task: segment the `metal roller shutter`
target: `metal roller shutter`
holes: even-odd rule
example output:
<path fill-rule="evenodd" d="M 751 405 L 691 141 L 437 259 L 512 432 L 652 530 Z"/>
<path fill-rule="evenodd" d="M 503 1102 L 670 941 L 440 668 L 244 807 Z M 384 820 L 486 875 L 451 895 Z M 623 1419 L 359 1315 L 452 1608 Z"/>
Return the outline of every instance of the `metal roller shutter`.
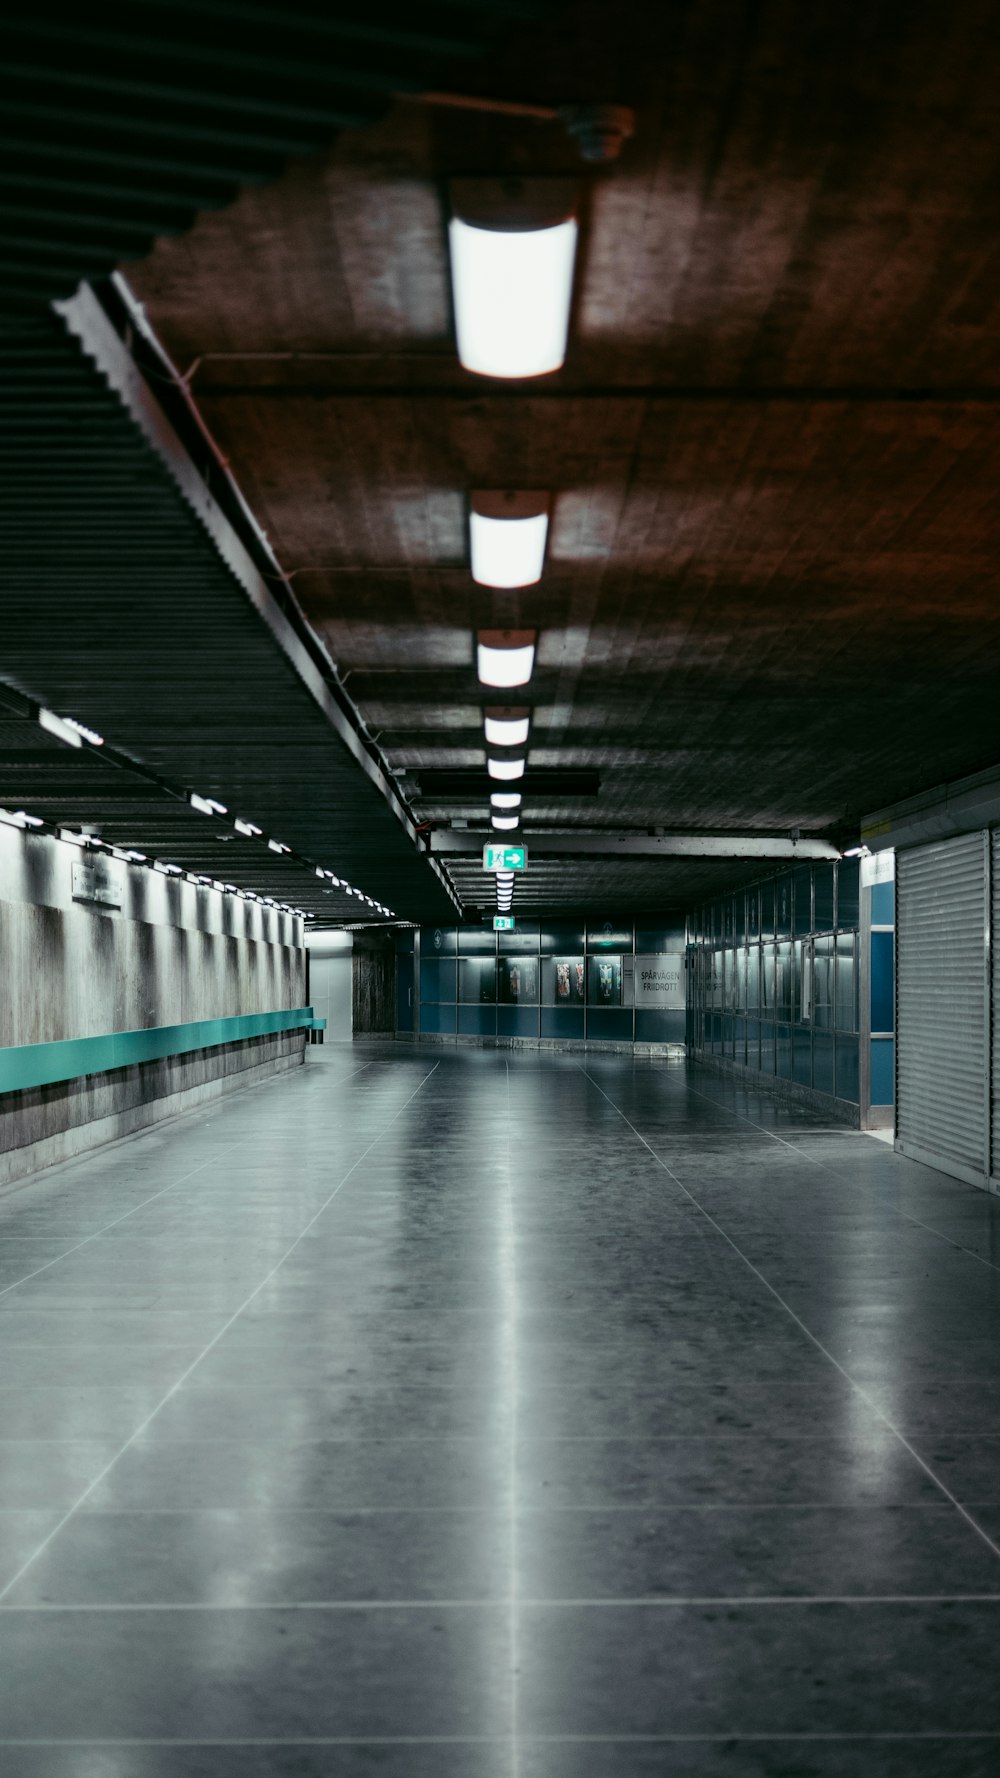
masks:
<path fill-rule="evenodd" d="M 990 836 L 983 831 L 899 852 L 897 859 L 897 1149 L 979 1186 L 987 1182 L 989 1131 L 989 1048 L 987 1028 L 987 957 Z"/>

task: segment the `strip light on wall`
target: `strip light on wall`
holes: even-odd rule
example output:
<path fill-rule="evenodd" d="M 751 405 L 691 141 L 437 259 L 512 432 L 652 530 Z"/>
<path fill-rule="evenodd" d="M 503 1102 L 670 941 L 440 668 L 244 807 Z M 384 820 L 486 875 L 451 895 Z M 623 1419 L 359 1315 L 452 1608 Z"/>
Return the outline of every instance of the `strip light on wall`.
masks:
<path fill-rule="evenodd" d="M 512 182 L 457 180 L 451 184 L 452 215 L 449 234 L 454 309 L 459 360 L 465 368 L 481 375 L 502 378 L 528 378 L 555 372 L 565 360 L 578 234 L 575 216 L 576 189 L 561 181 L 527 180 Z"/>
<path fill-rule="evenodd" d="M 549 518 L 548 514 L 549 498 L 547 493 L 477 491 L 471 494 L 470 527 L 470 556 L 472 576 L 477 583 L 499 589 L 521 588 L 537 583 L 542 575 Z"/>
<path fill-rule="evenodd" d="M 48 709 L 40 708 L 38 712 L 38 722 L 43 729 L 66 744 L 79 749 L 83 746 L 83 738 L 79 731 L 72 725 Z"/>

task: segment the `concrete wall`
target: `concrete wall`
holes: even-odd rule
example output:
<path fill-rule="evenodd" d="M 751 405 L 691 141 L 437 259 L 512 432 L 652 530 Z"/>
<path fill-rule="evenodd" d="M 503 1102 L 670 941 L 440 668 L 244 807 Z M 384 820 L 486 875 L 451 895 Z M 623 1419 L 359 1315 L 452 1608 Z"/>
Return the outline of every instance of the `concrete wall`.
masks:
<path fill-rule="evenodd" d="M 120 911 L 73 900 L 73 864 L 81 862 L 79 848 L 0 823 L 0 1046 L 6 1047 L 300 1006 L 305 1003 L 305 956 L 298 919 L 143 867 L 118 865 L 123 889 Z M 18 1093 L 0 1094 L 0 1188 L 28 1173 L 303 1061 L 306 1036 L 297 1032 L 241 1042 Z"/>
<path fill-rule="evenodd" d="M 393 938 L 387 935 L 366 934 L 356 936 L 354 945 L 352 995 L 354 1035 L 376 1034 L 393 1035 L 396 1027 L 396 1001 L 395 952 Z"/>

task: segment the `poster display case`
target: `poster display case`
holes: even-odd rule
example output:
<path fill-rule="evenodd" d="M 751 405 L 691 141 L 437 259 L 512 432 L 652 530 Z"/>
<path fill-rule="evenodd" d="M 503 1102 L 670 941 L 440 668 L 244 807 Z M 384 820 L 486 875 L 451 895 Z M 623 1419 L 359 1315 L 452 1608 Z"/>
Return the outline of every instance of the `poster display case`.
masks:
<path fill-rule="evenodd" d="M 504 956 L 499 959 L 498 966 L 499 1001 L 501 1005 L 511 1006 L 524 1005 L 537 1005 L 539 997 L 539 981 L 538 958 L 531 956 Z"/>
<path fill-rule="evenodd" d="M 543 1004 L 566 1008 L 583 1006 L 585 1002 L 585 960 L 583 956 L 567 957 L 556 956 L 542 960 L 542 976 Z"/>
<path fill-rule="evenodd" d="M 622 955 L 604 956 L 591 956 L 588 960 L 588 1002 L 591 1007 L 620 1007 L 622 1003 Z"/>
<path fill-rule="evenodd" d="M 485 1004 L 495 1004 L 497 996 L 497 967 L 495 957 L 461 958 L 459 968 L 459 1000 L 462 1005 Z"/>

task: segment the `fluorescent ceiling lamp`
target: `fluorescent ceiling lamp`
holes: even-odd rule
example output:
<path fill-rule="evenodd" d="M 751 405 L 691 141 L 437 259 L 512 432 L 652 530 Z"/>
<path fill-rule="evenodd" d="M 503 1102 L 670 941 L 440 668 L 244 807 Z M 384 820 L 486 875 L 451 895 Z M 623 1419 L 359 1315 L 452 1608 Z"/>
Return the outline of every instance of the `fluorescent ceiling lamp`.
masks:
<path fill-rule="evenodd" d="M 196 793 L 191 793 L 189 800 L 191 806 L 199 812 L 210 815 L 227 813 L 226 807 L 214 799 L 203 797 Z"/>
<path fill-rule="evenodd" d="M 38 720 L 41 727 L 63 742 L 76 748 L 81 748 L 83 744 L 82 736 L 75 727 L 48 709 L 39 708 Z"/>
<path fill-rule="evenodd" d="M 449 236 L 453 295 L 459 360 L 465 368 L 480 375 L 502 378 L 530 378 L 559 369 L 565 360 L 578 229 L 572 216 L 549 226 L 477 226 L 457 215 L 450 221 Z"/>
<path fill-rule="evenodd" d="M 504 816 L 493 814 L 491 817 L 491 824 L 494 829 L 501 830 L 515 830 L 519 825 L 520 816 Z"/>
<path fill-rule="evenodd" d="M 521 588 L 536 584 L 542 575 L 548 526 L 548 495 L 544 493 L 503 492 L 497 493 L 482 491 L 471 494 L 470 531 L 470 555 L 472 576 L 477 583 L 499 589 Z"/>
<path fill-rule="evenodd" d="M 496 879 L 498 888 L 513 889 L 515 873 L 510 871 L 505 871 L 496 873 Z"/>
<path fill-rule="evenodd" d="M 521 804 L 523 799 L 521 793 L 493 792 L 490 797 L 491 809 L 511 809 L 518 808 Z"/>
<path fill-rule="evenodd" d="M 262 832 L 260 828 L 252 823 L 236 817 L 234 824 L 236 831 L 241 834 L 248 837 L 260 836 Z"/>
<path fill-rule="evenodd" d="M 530 719 L 526 717 L 522 718 L 498 718 L 486 715 L 484 719 L 485 741 L 491 745 L 512 747 L 525 744 L 528 738 Z"/>
<path fill-rule="evenodd" d="M 290 851 L 290 847 L 271 838 L 267 843 L 269 849 L 278 854 L 285 854 Z"/>
<path fill-rule="evenodd" d="M 512 781 L 524 776 L 525 761 L 524 757 L 508 760 L 489 758 L 487 762 L 488 773 L 491 778 L 502 781 Z"/>
<path fill-rule="evenodd" d="M 535 631 L 482 631 L 477 635 L 477 671 L 480 682 L 489 686 L 507 688 L 527 684 L 533 671 L 535 652 Z"/>
<path fill-rule="evenodd" d="M 64 721 L 67 726 L 78 733 L 83 739 L 96 746 L 104 746 L 104 739 L 100 734 L 72 718 L 65 718 Z"/>

